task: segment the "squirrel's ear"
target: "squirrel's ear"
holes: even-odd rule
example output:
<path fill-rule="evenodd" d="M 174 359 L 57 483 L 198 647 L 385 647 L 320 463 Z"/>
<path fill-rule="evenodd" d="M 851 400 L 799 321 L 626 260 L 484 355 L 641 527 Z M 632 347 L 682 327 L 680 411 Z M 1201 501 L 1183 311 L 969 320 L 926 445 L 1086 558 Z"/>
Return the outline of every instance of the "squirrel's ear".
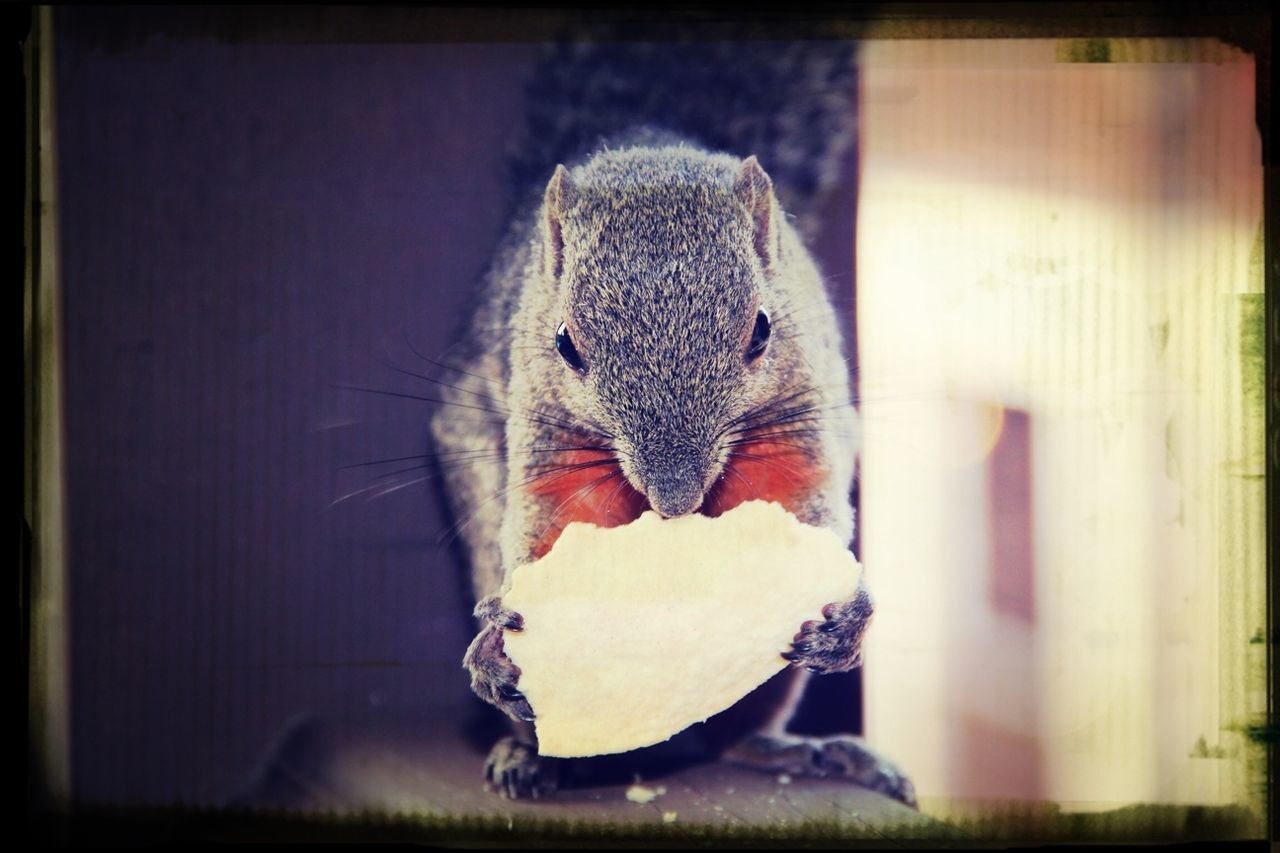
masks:
<path fill-rule="evenodd" d="M 544 219 L 544 268 L 551 278 L 558 279 L 563 269 L 563 238 L 562 229 L 565 212 L 572 203 L 575 188 L 566 168 L 562 164 L 557 166 L 546 188 L 544 199 L 545 214 Z"/>
<path fill-rule="evenodd" d="M 744 161 L 734 187 L 737 197 L 750 213 L 754 229 L 756 251 L 765 267 L 770 267 L 777 258 L 779 249 L 779 237 L 774 218 L 775 203 L 772 190 L 772 182 L 753 154 Z"/>

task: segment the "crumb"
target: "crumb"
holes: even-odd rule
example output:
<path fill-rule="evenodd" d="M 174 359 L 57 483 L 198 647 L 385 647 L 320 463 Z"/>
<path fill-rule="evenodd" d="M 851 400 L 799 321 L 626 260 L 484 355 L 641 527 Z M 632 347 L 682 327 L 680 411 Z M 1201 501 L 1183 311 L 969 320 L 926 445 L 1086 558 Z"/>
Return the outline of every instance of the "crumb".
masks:
<path fill-rule="evenodd" d="M 629 801 L 640 804 L 645 804 L 650 802 L 665 793 L 666 787 L 650 788 L 637 784 L 633 784 L 626 790 L 626 797 Z"/>
<path fill-rule="evenodd" d="M 663 812 L 662 819 L 664 824 L 670 824 L 676 822 L 678 816 L 677 812 L 671 811 Z"/>
<path fill-rule="evenodd" d="M 778 775 L 776 780 L 778 784 L 783 785 L 788 785 L 793 781 L 790 775 L 784 773 L 779 775 Z"/>

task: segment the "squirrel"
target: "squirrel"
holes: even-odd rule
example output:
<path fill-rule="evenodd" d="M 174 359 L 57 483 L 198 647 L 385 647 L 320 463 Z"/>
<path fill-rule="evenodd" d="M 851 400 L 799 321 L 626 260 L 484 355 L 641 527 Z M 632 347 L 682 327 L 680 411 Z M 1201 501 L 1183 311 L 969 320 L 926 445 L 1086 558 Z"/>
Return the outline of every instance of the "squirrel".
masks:
<path fill-rule="evenodd" d="M 697 511 L 714 516 L 755 497 L 779 502 L 804 523 L 828 528 L 850 543 L 855 514 L 850 500 L 859 432 L 839 326 L 819 270 L 805 243 L 813 200 L 836 184 L 840 156 L 852 142 L 857 109 L 853 47 L 846 42 L 578 43 L 559 43 L 537 69 L 529 88 L 527 130 L 509 164 L 516 195 L 511 223 L 486 275 L 481 299 L 458 344 L 463 364 L 429 425 L 436 447 L 454 459 L 497 458 L 497 465 L 454 464 L 444 470 L 446 491 L 468 555 L 479 632 L 463 656 L 475 694 L 511 717 L 514 733 L 495 744 L 484 767 L 485 778 L 507 797 L 545 797 L 555 792 L 564 760 L 538 756 L 531 707 L 519 690 L 519 671 L 503 652 L 503 629 L 520 630 L 522 617 L 501 604 L 512 571 L 543 556 L 570 521 L 619 526 L 652 509 L 668 519 Z M 851 734 L 809 739 L 785 731 L 809 674 L 857 668 L 873 604 L 864 582 L 850 601 L 829 603 L 780 653 L 791 665 L 718 718 L 726 722 L 709 741 L 719 757 L 769 772 L 846 778 L 914 806 L 913 786 L 898 768 Z M 493 406 L 502 418 L 481 422 L 460 412 Z"/>

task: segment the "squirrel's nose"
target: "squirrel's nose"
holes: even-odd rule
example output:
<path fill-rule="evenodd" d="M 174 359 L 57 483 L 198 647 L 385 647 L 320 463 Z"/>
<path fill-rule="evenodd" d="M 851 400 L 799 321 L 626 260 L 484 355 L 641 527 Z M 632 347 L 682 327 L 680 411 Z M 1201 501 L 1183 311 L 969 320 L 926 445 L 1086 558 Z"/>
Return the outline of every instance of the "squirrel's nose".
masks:
<path fill-rule="evenodd" d="M 704 495 L 700 483 L 691 483 L 673 488 L 650 488 L 647 493 L 651 507 L 665 518 L 676 517 L 690 513 L 698 509 L 702 502 Z"/>
<path fill-rule="evenodd" d="M 694 512 L 699 508 L 704 498 L 708 467 L 701 454 L 691 448 L 672 448 L 668 447 L 638 454 L 642 469 L 641 476 L 644 482 L 644 492 L 652 508 L 664 517 L 671 518 Z"/>

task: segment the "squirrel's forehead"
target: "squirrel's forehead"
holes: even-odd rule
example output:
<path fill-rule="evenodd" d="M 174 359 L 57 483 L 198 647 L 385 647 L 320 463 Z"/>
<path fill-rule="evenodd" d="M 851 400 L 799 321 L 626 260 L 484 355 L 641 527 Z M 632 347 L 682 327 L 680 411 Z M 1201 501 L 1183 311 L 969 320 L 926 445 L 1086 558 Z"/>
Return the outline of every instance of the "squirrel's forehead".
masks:
<path fill-rule="evenodd" d="M 597 215 L 580 220 L 566 237 L 566 243 L 573 245 L 576 255 L 585 263 L 629 262 L 656 265 L 671 262 L 683 264 L 740 262 L 745 264 L 751 257 L 744 249 L 751 245 L 750 227 L 745 215 L 731 200 L 723 203 L 693 202 L 680 199 L 664 202 L 646 199 L 632 203 L 619 203 Z"/>
<path fill-rule="evenodd" d="M 619 336 L 619 328 L 626 329 L 625 337 L 650 347 L 662 342 L 664 347 L 683 337 L 704 341 L 721 340 L 736 342 L 749 315 L 753 315 L 757 296 L 754 288 L 709 269 L 694 275 L 677 270 L 669 274 L 653 271 L 596 282 L 588 291 L 569 296 L 565 312 L 586 336 L 589 344 L 602 337 L 612 339 Z"/>
<path fill-rule="evenodd" d="M 573 304 L 596 301 L 627 303 L 638 301 L 643 302 L 716 294 L 725 300 L 750 301 L 757 297 L 761 282 L 758 262 L 752 253 L 738 245 L 689 245 L 670 251 L 631 247 L 615 252 L 605 252 L 580 258 L 568 272 L 571 282 L 563 296 Z"/>

